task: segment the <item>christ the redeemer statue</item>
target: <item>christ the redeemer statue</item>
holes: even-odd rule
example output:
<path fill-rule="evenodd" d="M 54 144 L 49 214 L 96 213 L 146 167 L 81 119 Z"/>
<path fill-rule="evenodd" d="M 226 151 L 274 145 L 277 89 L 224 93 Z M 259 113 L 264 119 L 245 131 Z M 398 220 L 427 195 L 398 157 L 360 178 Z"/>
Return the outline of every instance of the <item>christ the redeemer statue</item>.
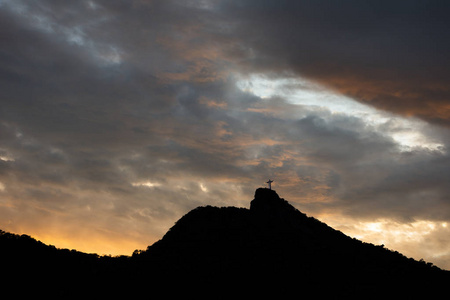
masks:
<path fill-rule="evenodd" d="M 269 181 L 265 183 L 267 183 L 270 190 L 271 190 L 271 183 L 274 181 L 270 179 L 269 180 Z"/>

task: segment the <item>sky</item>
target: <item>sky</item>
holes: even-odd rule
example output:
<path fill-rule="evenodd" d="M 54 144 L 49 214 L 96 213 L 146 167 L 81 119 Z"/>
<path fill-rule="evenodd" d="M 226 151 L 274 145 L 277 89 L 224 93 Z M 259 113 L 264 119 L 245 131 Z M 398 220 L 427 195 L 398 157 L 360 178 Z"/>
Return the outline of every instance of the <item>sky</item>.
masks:
<path fill-rule="evenodd" d="M 110 0 L 63 1 L 55 0 L 0 0 L 0 229 L 20 234 L 25 233 L 54 246 L 101 254 L 129 255 L 136 249 L 143 249 L 160 239 L 178 219 L 195 207 L 204 205 L 248 207 L 256 189 L 272 178 L 274 190 L 298 209 L 353 237 L 398 251 L 410 257 L 431 262 L 442 268 L 450 269 L 450 45 L 450 5 L 445 1 L 384 1 L 186 0 L 182 1 Z"/>

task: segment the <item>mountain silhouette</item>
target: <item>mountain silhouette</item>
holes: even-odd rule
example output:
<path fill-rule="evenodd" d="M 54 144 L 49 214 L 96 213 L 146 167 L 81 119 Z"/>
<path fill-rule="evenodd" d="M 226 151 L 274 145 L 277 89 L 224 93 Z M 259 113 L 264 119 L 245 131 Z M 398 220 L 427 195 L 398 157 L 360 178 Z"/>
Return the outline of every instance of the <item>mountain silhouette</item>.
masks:
<path fill-rule="evenodd" d="M 66 250 L 61 250 L 43 244 L 27 236 L 18 236 L 2 232 L 0 236 L 0 258 L 14 278 L 26 278 L 26 284 L 34 287 L 34 291 L 42 290 L 43 281 L 55 295 L 67 297 L 96 296 L 147 296 L 154 293 L 161 295 L 194 295 L 201 297 L 218 298 L 260 296 L 334 298 L 367 298 L 372 299 L 382 297 L 413 299 L 425 297 L 443 296 L 450 279 L 449 272 L 442 270 L 431 264 L 405 257 L 400 253 L 354 239 L 297 210 L 273 190 L 261 188 L 256 190 L 250 209 L 231 207 L 198 207 L 185 215 L 158 241 L 143 251 L 136 250 L 132 256 L 108 257 Z"/>

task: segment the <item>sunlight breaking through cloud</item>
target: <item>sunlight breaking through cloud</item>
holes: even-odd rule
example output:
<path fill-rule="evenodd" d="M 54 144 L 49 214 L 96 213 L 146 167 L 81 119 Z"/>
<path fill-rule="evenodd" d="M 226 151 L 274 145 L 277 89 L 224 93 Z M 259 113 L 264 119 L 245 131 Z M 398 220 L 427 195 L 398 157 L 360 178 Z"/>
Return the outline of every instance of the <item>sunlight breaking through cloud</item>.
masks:
<path fill-rule="evenodd" d="M 142 186 L 152 188 L 161 186 L 161 184 L 157 182 L 145 181 L 143 182 L 138 182 L 132 183 L 132 186 L 139 187 L 137 186 Z"/>
<path fill-rule="evenodd" d="M 381 219 L 376 221 L 360 222 L 351 229 L 343 229 L 349 235 L 365 241 L 377 244 L 383 244 L 390 249 L 395 249 L 408 256 L 417 258 L 426 257 L 431 258 L 434 263 L 444 264 L 449 258 L 448 251 L 442 244 L 444 240 L 438 237 L 449 231 L 446 222 L 419 220 L 408 223 L 400 223 L 386 219 Z M 423 245 L 418 248 L 417 245 Z"/>
<path fill-rule="evenodd" d="M 252 74 L 248 76 L 238 75 L 237 87 L 245 92 L 253 94 L 265 100 L 270 101 L 270 99 L 281 98 L 291 104 L 305 107 L 306 109 L 321 110 L 326 110 L 334 114 L 340 114 L 360 119 L 364 121 L 368 126 L 372 126 L 375 130 L 393 139 L 400 147 L 401 151 L 409 151 L 413 148 L 419 147 L 437 151 L 444 152 L 444 148 L 443 144 L 426 135 L 422 132 L 426 126 L 425 122 L 416 118 L 407 118 L 382 111 L 356 101 L 348 97 L 334 93 L 324 87 L 312 82 L 298 77 L 288 76 L 279 76 L 263 74 Z"/>

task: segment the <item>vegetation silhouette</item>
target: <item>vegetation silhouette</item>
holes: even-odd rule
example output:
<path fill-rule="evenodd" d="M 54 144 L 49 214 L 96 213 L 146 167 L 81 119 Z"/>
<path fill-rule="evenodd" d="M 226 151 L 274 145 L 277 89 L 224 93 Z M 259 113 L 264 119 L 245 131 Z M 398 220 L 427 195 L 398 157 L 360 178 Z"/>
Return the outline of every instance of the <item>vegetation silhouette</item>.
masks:
<path fill-rule="evenodd" d="M 411 299 L 443 295 L 450 278 L 450 273 L 428 263 L 408 258 L 398 252 L 351 238 L 319 221 L 300 212 L 270 189 L 261 188 L 256 190 L 250 209 L 231 207 L 198 207 L 185 215 L 158 241 L 144 250 L 136 250 L 132 256 L 108 257 L 48 246 L 25 235 L 20 236 L 0 231 L 0 255 L 4 273 L 8 275 L 7 286 L 16 286 L 19 295 L 76 298 L 88 296 L 142 297 L 151 294 L 168 296 L 173 295 L 193 295 L 218 298 L 242 296 L 270 296 L 285 297 L 306 296 L 340 298 L 376 298 L 388 296 L 392 298 Z"/>

